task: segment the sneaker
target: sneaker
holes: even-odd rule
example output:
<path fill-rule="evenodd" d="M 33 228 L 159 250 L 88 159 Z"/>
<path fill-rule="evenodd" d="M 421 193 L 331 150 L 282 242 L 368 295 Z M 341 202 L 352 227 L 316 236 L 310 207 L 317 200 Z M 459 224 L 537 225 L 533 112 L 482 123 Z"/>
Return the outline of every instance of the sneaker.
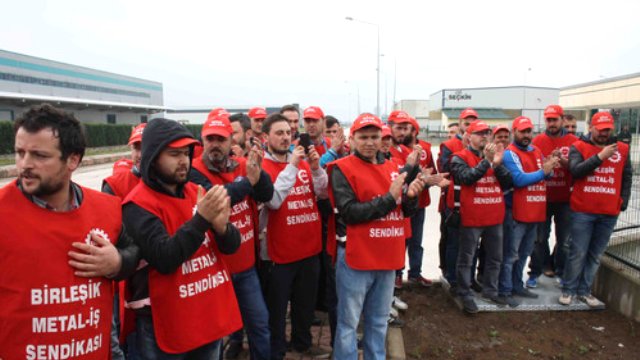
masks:
<path fill-rule="evenodd" d="M 242 342 L 234 341 L 230 341 L 228 344 L 226 351 L 224 353 L 224 359 L 237 359 L 242 351 L 243 347 Z"/>
<path fill-rule="evenodd" d="M 390 306 L 390 311 L 389 315 L 392 317 L 398 317 L 399 315 L 398 310 L 397 310 L 392 306 L 391 308 Z"/>
<path fill-rule="evenodd" d="M 554 270 L 548 269 L 546 270 L 544 270 L 543 274 L 548 277 L 552 278 L 556 276 L 556 272 L 555 274 Z"/>
<path fill-rule="evenodd" d="M 507 305 L 512 308 L 518 307 L 520 304 L 518 300 L 516 300 L 513 296 L 509 295 L 499 295 L 499 298 Z"/>
<path fill-rule="evenodd" d="M 488 295 L 482 294 L 482 298 L 488 301 L 496 304 L 500 306 L 508 305 L 507 304 L 505 297 L 501 297 L 497 295 Z"/>
<path fill-rule="evenodd" d="M 482 293 L 483 288 L 481 284 L 477 281 L 474 279 L 471 281 L 470 288 L 477 293 Z"/>
<path fill-rule="evenodd" d="M 398 317 L 395 317 L 389 316 L 388 321 L 388 326 L 390 327 L 401 328 L 405 326 L 405 322 Z"/>
<path fill-rule="evenodd" d="M 433 285 L 433 281 L 425 278 L 421 276 L 417 276 L 419 277 L 409 277 L 408 280 L 411 284 L 415 284 L 424 286 L 425 287 L 430 287 Z"/>
<path fill-rule="evenodd" d="M 466 297 L 462 298 L 463 309 L 466 313 L 470 314 L 474 314 L 478 313 L 479 310 L 473 298 L 474 297 Z"/>
<path fill-rule="evenodd" d="M 530 298 L 533 299 L 538 298 L 538 295 L 532 292 L 525 288 L 524 288 L 520 290 L 515 290 L 513 291 L 513 295 L 526 298 Z"/>
<path fill-rule="evenodd" d="M 408 308 L 408 304 L 396 296 L 393 297 L 392 306 L 399 310 L 407 310 Z"/>
<path fill-rule="evenodd" d="M 403 283 L 402 276 L 396 276 L 394 285 L 395 289 L 402 289 L 403 285 Z"/>
<path fill-rule="evenodd" d="M 590 308 L 599 307 L 601 304 L 599 300 L 597 298 L 590 294 L 586 295 L 577 297 L 581 301 L 587 304 Z"/>
<path fill-rule="evenodd" d="M 567 306 L 571 304 L 573 297 L 573 295 L 563 293 L 559 298 L 559 303 L 563 305 L 567 305 Z"/>
<path fill-rule="evenodd" d="M 309 357 L 313 359 L 329 359 L 331 355 L 331 350 L 324 348 L 324 347 L 312 345 L 307 349 L 303 351 L 298 351 L 294 350 L 294 352 L 302 355 L 305 357 Z"/>
<path fill-rule="evenodd" d="M 537 286 L 537 277 L 531 276 L 530 276 L 526 282 L 526 287 L 529 288 L 536 288 Z"/>

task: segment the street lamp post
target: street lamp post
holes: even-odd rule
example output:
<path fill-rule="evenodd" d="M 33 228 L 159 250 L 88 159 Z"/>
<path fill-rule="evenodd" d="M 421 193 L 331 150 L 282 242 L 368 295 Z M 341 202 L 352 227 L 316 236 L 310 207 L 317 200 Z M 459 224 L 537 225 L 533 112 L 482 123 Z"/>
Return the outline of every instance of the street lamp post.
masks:
<path fill-rule="evenodd" d="M 376 23 L 369 22 L 355 19 L 352 17 L 345 17 L 345 19 L 349 21 L 353 21 L 369 25 L 376 26 L 377 30 L 377 66 L 376 71 L 377 71 L 376 102 L 376 115 L 380 118 L 380 60 L 381 56 L 380 49 L 380 25 Z"/>

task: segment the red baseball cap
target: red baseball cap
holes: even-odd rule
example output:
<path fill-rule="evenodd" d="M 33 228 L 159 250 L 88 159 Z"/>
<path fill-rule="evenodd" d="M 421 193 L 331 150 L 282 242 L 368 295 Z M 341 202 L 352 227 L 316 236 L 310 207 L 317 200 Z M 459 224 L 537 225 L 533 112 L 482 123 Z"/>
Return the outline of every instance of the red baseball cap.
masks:
<path fill-rule="evenodd" d="M 303 119 L 308 119 L 321 120 L 324 116 L 324 114 L 320 108 L 316 106 L 308 106 L 303 112 Z"/>
<path fill-rule="evenodd" d="M 527 117 L 524 116 L 520 116 L 513 120 L 512 127 L 515 131 L 516 130 L 522 131 L 528 129 L 533 129 L 533 124 L 531 120 Z"/>
<path fill-rule="evenodd" d="M 557 105 L 550 105 L 545 108 L 544 113 L 544 117 L 547 118 L 555 118 L 560 119 L 563 115 L 563 110 L 561 106 Z"/>
<path fill-rule="evenodd" d="M 230 137 L 233 132 L 232 128 L 230 124 L 228 115 L 224 114 L 219 114 L 221 115 L 211 117 L 205 122 L 203 126 L 201 131 L 201 135 L 203 138 L 209 135 L 218 135 L 226 138 Z"/>
<path fill-rule="evenodd" d="M 199 143 L 196 139 L 189 137 L 185 137 L 175 140 L 167 145 L 168 147 L 173 148 L 180 148 L 193 145 L 195 144 L 199 144 Z"/>
<path fill-rule="evenodd" d="M 415 118 L 411 117 L 410 117 L 409 121 L 412 126 L 413 126 L 416 132 L 419 132 L 420 129 L 419 124 Z"/>
<path fill-rule="evenodd" d="M 465 119 L 468 117 L 474 117 L 478 120 L 479 116 L 477 112 L 473 109 L 471 108 L 467 108 L 460 113 L 459 119 Z"/>
<path fill-rule="evenodd" d="M 510 133 L 510 130 L 508 126 L 503 124 L 502 124 L 495 126 L 492 132 L 493 136 L 494 135 L 498 132 L 502 130 L 505 130 Z"/>
<path fill-rule="evenodd" d="M 467 128 L 467 132 L 468 134 L 472 134 L 478 132 L 482 132 L 490 129 L 489 125 L 483 121 L 479 120 L 474 120 Z"/>
<path fill-rule="evenodd" d="M 397 124 L 406 123 L 410 123 L 410 119 L 411 119 L 410 115 L 406 112 L 402 110 L 394 110 L 389 114 L 388 119 L 389 122 L 393 122 Z"/>
<path fill-rule="evenodd" d="M 373 126 L 379 129 L 382 129 L 383 124 L 380 119 L 376 116 L 372 114 L 368 113 L 364 113 L 359 115 L 351 126 L 350 131 L 350 135 L 353 135 L 357 131 L 365 127 Z"/>
<path fill-rule="evenodd" d="M 219 107 L 211 110 L 207 117 L 207 120 L 212 117 L 222 114 L 230 115 L 228 111 L 226 109 Z"/>
<path fill-rule="evenodd" d="M 384 137 L 392 136 L 392 134 L 391 130 L 388 125 L 384 124 L 382 126 L 382 134 L 381 138 L 386 138 Z"/>
<path fill-rule="evenodd" d="M 611 129 L 615 128 L 614 124 L 614 120 L 612 116 L 609 112 L 598 112 L 594 114 L 591 120 L 591 125 L 595 127 L 598 130 Z"/>
<path fill-rule="evenodd" d="M 142 134 L 147 124 L 148 123 L 142 123 L 133 128 L 130 137 L 128 141 L 128 145 L 131 145 L 137 142 L 141 142 L 142 138 Z"/>
<path fill-rule="evenodd" d="M 254 107 L 250 109 L 249 108 L 248 114 L 249 118 L 258 119 L 263 119 L 267 117 L 267 112 L 265 108 L 263 107 Z"/>

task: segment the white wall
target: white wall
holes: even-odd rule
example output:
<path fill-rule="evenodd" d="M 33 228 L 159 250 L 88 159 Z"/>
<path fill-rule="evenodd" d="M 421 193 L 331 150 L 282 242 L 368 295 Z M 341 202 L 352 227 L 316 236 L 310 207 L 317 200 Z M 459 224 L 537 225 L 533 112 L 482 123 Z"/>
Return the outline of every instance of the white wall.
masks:
<path fill-rule="evenodd" d="M 468 107 L 487 108 L 518 109 L 543 109 L 550 104 L 557 104 L 559 100 L 559 89 L 526 87 L 505 87 L 503 88 L 459 89 L 444 90 L 444 108 L 464 108 Z M 430 108 L 433 110 L 438 110 L 443 108 L 443 100 L 442 102 L 443 91 L 439 91 L 431 95 L 430 100 Z"/>

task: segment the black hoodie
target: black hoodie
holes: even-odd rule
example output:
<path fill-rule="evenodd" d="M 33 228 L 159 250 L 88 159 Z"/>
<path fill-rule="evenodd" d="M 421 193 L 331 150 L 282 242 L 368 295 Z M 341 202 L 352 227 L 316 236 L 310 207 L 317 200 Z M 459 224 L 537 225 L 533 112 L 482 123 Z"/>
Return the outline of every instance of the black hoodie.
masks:
<path fill-rule="evenodd" d="M 197 213 L 180 227 L 173 236 L 169 236 L 163 223 L 159 218 L 134 203 L 130 202 L 123 206 L 123 216 L 126 227 L 129 234 L 140 248 L 142 258 L 162 274 L 170 274 L 177 270 L 183 262 L 190 258 L 202 244 L 205 232 L 211 228 L 211 224 Z M 155 174 L 153 164 L 156 158 L 169 143 L 182 138 L 194 138 L 192 134 L 182 125 L 172 120 L 164 119 L 155 119 L 150 121 L 143 134 L 142 141 L 142 153 L 140 167 L 143 182 L 152 189 L 161 193 L 176 197 L 183 197 L 183 191 L 184 185 L 179 185 L 175 194 L 165 188 Z M 226 234 L 215 233 L 215 240 L 220 251 L 224 254 L 232 254 L 237 250 L 240 244 L 240 235 L 237 229 L 231 224 L 227 224 Z M 135 273 L 131 280 L 130 289 L 132 296 L 132 300 L 140 300 L 148 297 L 148 266 Z M 136 312 L 141 313 L 150 313 L 150 309 L 146 308 Z M 190 162 L 193 154 L 193 145 L 190 152 Z"/>

